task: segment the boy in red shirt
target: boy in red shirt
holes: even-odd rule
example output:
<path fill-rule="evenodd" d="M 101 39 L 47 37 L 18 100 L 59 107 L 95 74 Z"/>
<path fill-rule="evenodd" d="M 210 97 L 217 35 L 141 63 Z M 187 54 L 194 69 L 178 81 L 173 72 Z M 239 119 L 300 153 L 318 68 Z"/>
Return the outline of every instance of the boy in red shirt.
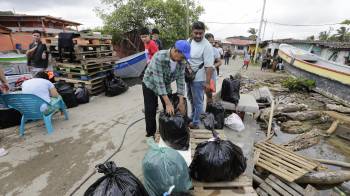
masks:
<path fill-rule="evenodd" d="M 156 43 L 152 40 L 151 41 L 150 35 L 150 31 L 146 28 L 142 28 L 140 32 L 140 37 L 142 41 L 144 44 L 146 57 L 147 59 L 147 65 L 148 65 L 152 58 L 154 54 L 158 51 L 158 47 Z"/>

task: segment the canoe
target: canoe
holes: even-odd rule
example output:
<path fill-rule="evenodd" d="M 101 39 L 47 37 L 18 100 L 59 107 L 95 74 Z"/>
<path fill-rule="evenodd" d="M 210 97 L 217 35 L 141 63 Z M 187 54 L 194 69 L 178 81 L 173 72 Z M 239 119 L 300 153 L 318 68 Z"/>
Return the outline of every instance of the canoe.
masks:
<path fill-rule="evenodd" d="M 116 62 L 116 66 L 115 64 L 114 69 L 116 75 L 122 78 L 132 78 L 139 77 L 142 73 L 144 70 L 146 66 L 146 59 L 145 52 L 141 52 L 136 54 L 123 58 Z"/>
<path fill-rule="evenodd" d="M 347 104 L 350 104 L 350 66 L 344 65 L 329 61 L 309 52 L 292 46 L 287 44 L 280 44 L 278 55 L 283 59 L 286 70 L 292 74 L 298 77 L 302 77 L 314 80 L 316 81 L 316 90 L 318 90 L 329 96 L 342 101 Z"/>

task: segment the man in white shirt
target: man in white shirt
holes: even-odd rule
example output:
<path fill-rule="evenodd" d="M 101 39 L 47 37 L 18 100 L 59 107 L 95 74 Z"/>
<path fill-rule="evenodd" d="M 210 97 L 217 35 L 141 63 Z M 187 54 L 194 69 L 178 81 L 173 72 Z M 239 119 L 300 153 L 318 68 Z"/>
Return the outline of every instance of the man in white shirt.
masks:
<path fill-rule="evenodd" d="M 33 94 L 41 98 L 47 102 L 53 104 L 60 100 L 61 98 L 54 85 L 49 81 L 49 77 L 47 73 L 43 71 L 39 71 L 35 76 L 35 77 L 29 80 L 24 81 L 22 85 L 22 93 L 27 94 Z M 46 104 L 43 104 L 40 109 L 42 112 L 46 112 L 52 109 L 53 108 L 48 108 Z"/>
<path fill-rule="evenodd" d="M 192 38 L 190 39 L 191 45 L 191 57 L 189 61 L 191 70 L 196 73 L 195 79 L 193 81 L 187 82 L 188 96 L 191 102 L 192 108 L 192 121 L 188 126 L 193 129 L 198 129 L 200 121 L 200 116 L 203 112 L 204 92 L 211 95 L 210 86 L 210 82 L 214 68 L 214 56 L 212 46 L 208 40 L 204 39 L 205 27 L 204 22 L 197 21 L 192 24 Z"/>

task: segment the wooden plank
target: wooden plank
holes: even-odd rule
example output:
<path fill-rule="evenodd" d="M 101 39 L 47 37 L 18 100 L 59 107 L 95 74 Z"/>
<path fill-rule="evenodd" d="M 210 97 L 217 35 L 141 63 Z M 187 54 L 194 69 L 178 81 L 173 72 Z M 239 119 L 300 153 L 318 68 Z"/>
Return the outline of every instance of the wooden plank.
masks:
<path fill-rule="evenodd" d="M 267 193 L 268 193 L 268 195 L 274 196 L 278 196 L 280 195 L 271 188 L 273 187 L 271 187 L 267 184 L 264 182 L 263 182 L 258 186 Z"/>
<path fill-rule="evenodd" d="M 267 141 L 266 143 L 255 144 L 257 145 L 255 146 L 262 150 L 264 150 L 266 151 L 267 149 L 274 152 L 274 154 L 279 155 L 277 154 L 284 156 L 282 157 L 287 157 L 295 161 L 295 164 L 302 166 L 310 171 L 317 167 L 318 165 L 318 164 L 294 153 L 288 150 L 287 150 L 283 147 L 275 145 L 268 145 Z M 271 144 L 270 142 L 269 144 Z"/>
<path fill-rule="evenodd" d="M 268 196 L 268 194 L 263 190 L 259 187 L 256 189 L 257 194 L 260 196 Z"/>
<path fill-rule="evenodd" d="M 304 195 L 304 189 L 299 185 L 294 182 L 286 182 L 287 184 L 288 185 L 301 194 Z"/>
<path fill-rule="evenodd" d="M 304 162 L 313 167 L 313 169 L 319 165 L 318 163 L 309 159 L 307 159 L 307 158 L 297 154 L 290 150 L 289 150 L 286 148 L 282 146 L 277 145 L 269 142 L 267 142 L 267 144 L 275 147 L 282 151 L 284 152 L 282 153 L 289 153 L 287 154 L 292 155 L 297 158 L 299 162 Z"/>
<path fill-rule="evenodd" d="M 280 168 L 285 170 L 287 175 L 292 175 L 297 177 L 298 176 L 300 177 L 307 173 L 309 171 L 302 172 L 295 170 L 294 169 L 287 166 L 282 163 L 279 163 L 281 162 L 271 160 L 271 158 L 269 157 L 263 156 L 265 155 L 260 155 L 260 158 L 258 159 L 266 161 L 274 165 L 275 165 Z"/>
<path fill-rule="evenodd" d="M 293 196 L 290 194 L 282 188 L 277 184 L 272 181 L 272 180 L 268 178 L 264 181 L 279 193 L 284 196 Z"/>
<path fill-rule="evenodd" d="M 247 193 L 242 189 L 236 189 L 228 190 L 222 189 L 220 190 L 197 190 L 190 192 L 195 196 L 233 196 L 231 195 L 240 196 L 256 196 L 257 194 L 255 192 L 251 193 Z"/>
<path fill-rule="evenodd" d="M 262 144 L 265 147 L 269 147 L 273 149 L 279 150 L 277 151 L 281 154 L 285 154 L 290 156 L 294 158 L 299 162 L 305 163 L 306 165 L 310 165 L 314 168 L 313 169 L 319 165 L 313 161 L 306 159 L 306 158 L 299 155 L 293 152 L 282 146 L 277 145 L 269 142 L 266 142 Z"/>
<path fill-rule="evenodd" d="M 294 196 L 302 196 L 302 195 L 290 187 L 279 179 L 273 175 L 269 175 L 268 178 L 275 182 L 277 184 L 289 193 Z"/>
<path fill-rule="evenodd" d="M 278 162 L 295 170 L 295 172 L 297 172 L 303 174 L 307 173 L 308 171 L 299 167 L 296 166 L 279 157 L 274 156 L 264 151 L 260 151 L 260 156 L 267 157 L 274 160 Z"/>
<path fill-rule="evenodd" d="M 246 176 L 244 175 L 242 175 L 232 181 L 224 182 L 201 182 L 194 180 L 192 180 L 192 183 L 194 187 L 214 188 L 227 187 L 237 187 L 248 186 L 252 186 L 252 180 Z"/>
<path fill-rule="evenodd" d="M 265 161 L 261 159 L 259 159 L 257 165 L 285 179 L 291 182 L 297 179 L 300 176 L 295 176 L 291 173 L 286 170 L 283 169 L 267 161 Z"/>
<path fill-rule="evenodd" d="M 294 157 L 291 157 L 285 154 L 280 154 L 282 153 L 278 152 L 278 149 L 270 148 L 271 147 L 266 147 L 265 150 L 262 150 L 264 149 L 260 147 L 258 148 L 262 151 L 268 151 L 266 152 L 272 155 L 274 155 L 285 160 L 286 161 L 291 163 L 295 165 L 303 168 L 309 171 L 313 170 L 315 167 L 305 162 L 303 162 L 300 160 L 295 160 Z M 271 150 L 269 151 L 266 150 Z"/>

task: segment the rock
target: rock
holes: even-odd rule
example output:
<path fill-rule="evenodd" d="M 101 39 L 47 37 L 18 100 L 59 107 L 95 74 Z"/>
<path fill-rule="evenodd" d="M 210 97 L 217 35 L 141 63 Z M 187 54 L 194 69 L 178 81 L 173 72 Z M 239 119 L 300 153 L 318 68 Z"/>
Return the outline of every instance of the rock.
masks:
<path fill-rule="evenodd" d="M 321 117 L 322 113 L 318 111 L 304 111 L 300 112 L 286 113 L 281 113 L 282 116 L 286 116 L 288 118 L 292 120 L 300 121 L 313 120 Z"/>
<path fill-rule="evenodd" d="M 288 113 L 302 111 L 307 110 L 308 106 L 305 104 L 297 104 L 292 103 L 288 104 L 280 105 L 275 109 L 276 113 Z"/>
<path fill-rule="evenodd" d="M 341 105 L 331 104 L 326 104 L 326 108 L 329 110 L 336 111 L 342 113 L 350 113 L 350 109 L 349 107 L 345 107 Z"/>
<path fill-rule="evenodd" d="M 298 134 L 306 132 L 310 130 L 311 130 L 312 126 L 306 123 L 303 123 L 299 121 L 291 121 L 292 120 L 282 123 L 281 128 L 282 131 L 287 133 L 294 134 Z"/>

